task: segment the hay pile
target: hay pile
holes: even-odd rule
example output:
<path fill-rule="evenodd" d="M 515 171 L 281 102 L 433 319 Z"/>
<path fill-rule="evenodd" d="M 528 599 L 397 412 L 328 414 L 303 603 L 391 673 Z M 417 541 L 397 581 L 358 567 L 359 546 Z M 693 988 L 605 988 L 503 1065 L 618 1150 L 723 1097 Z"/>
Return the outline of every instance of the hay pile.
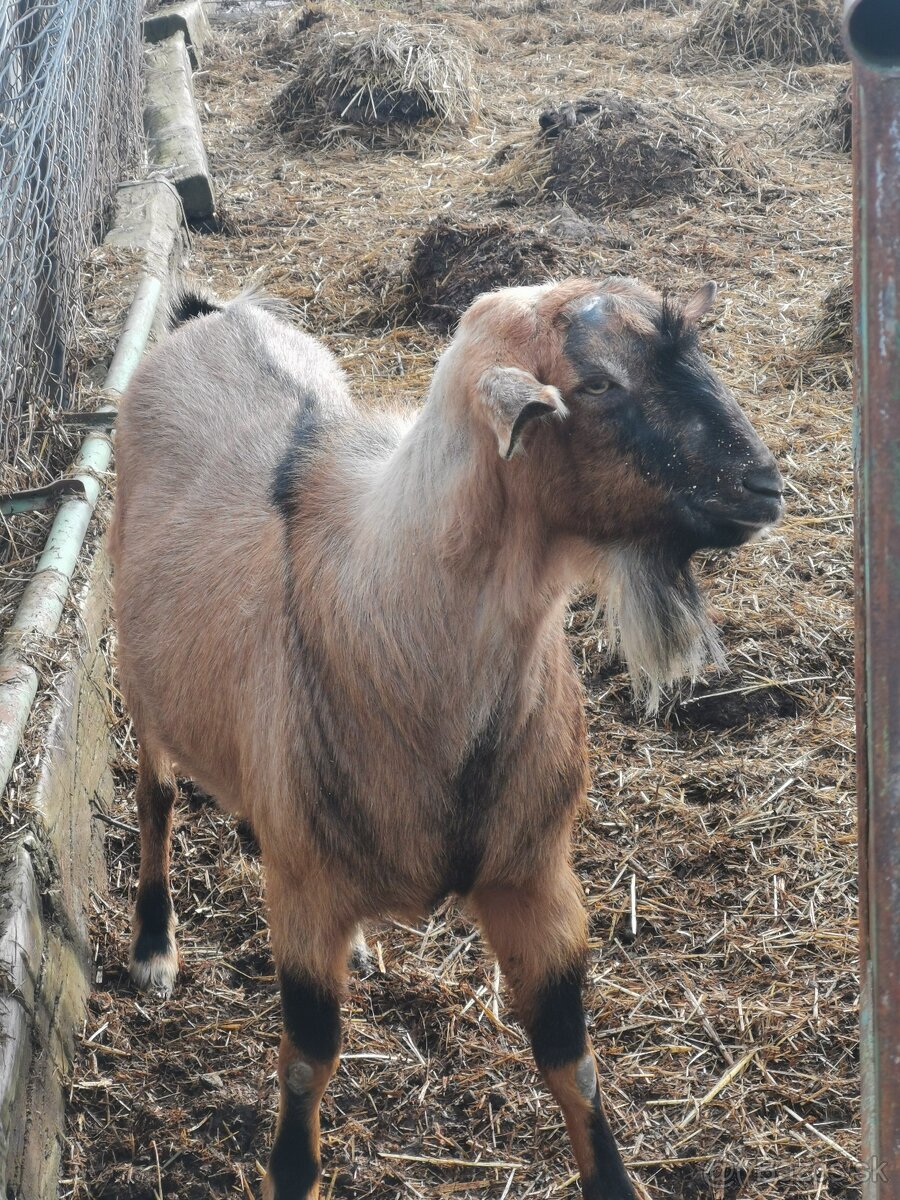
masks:
<path fill-rule="evenodd" d="M 313 27 L 336 15 L 337 10 L 316 5 L 290 5 L 278 13 L 265 27 L 259 40 L 258 53 L 259 60 L 267 66 L 293 71 L 299 49 Z"/>
<path fill-rule="evenodd" d="M 852 382 L 853 350 L 853 289 L 852 280 L 848 275 L 828 290 L 822 299 L 817 320 L 802 341 L 791 377 L 795 385 L 833 391 L 849 388 Z"/>
<path fill-rule="evenodd" d="M 672 64 L 677 69 L 714 69 L 723 64 L 731 66 L 769 62 L 802 65 L 841 61 L 845 58 L 841 37 L 839 5 L 833 0 L 706 0 L 694 23 L 676 43 Z"/>
<path fill-rule="evenodd" d="M 850 152 L 852 148 L 852 95 L 850 81 L 846 80 L 838 88 L 834 98 L 816 110 L 809 123 L 819 131 L 822 143 L 826 148 L 842 152 Z"/>
<path fill-rule="evenodd" d="M 830 289 L 823 298 L 820 315 L 807 344 L 824 354 L 851 354 L 853 347 L 853 295 L 852 280 L 848 277 Z"/>
<path fill-rule="evenodd" d="M 462 221 L 438 218 L 415 241 L 409 265 L 407 283 L 411 316 L 444 331 L 452 328 L 477 295 L 503 286 L 538 283 L 548 279 L 560 260 L 560 252 L 551 241 L 535 230 L 518 228 L 501 221 Z"/>
<path fill-rule="evenodd" d="M 511 17 L 535 14 L 547 14 L 552 17 L 559 14 L 560 6 L 552 0 L 474 0 L 473 11 L 480 18 L 505 19 Z M 641 9 L 668 14 L 677 14 L 685 8 L 694 4 L 697 0 L 592 0 L 587 4 L 582 6 L 581 11 L 586 14 L 590 12 L 615 15 Z"/>
<path fill-rule="evenodd" d="M 539 119 L 541 134 L 525 146 L 506 148 L 496 159 L 501 165 L 493 185 L 524 204 L 544 194 L 581 211 L 628 209 L 652 203 L 663 196 L 685 196 L 707 190 L 720 180 L 730 185 L 755 185 L 766 170 L 747 149 L 708 119 L 669 104 L 641 102 L 609 89 L 543 112 Z"/>
<path fill-rule="evenodd" d="M 304 25 L 292 58 L 296 75 L 275 98 L 271 106 L 278 129 L 321 139 L 347 128 L 366 129 L 416 125 L 420 123 L 466 125 L 478 108 L 477 91 L 468 47 L 447 34 L 441 26 L 381 19 L 369 24 L 357 18 L 347 22 L 332 18 Z"/>

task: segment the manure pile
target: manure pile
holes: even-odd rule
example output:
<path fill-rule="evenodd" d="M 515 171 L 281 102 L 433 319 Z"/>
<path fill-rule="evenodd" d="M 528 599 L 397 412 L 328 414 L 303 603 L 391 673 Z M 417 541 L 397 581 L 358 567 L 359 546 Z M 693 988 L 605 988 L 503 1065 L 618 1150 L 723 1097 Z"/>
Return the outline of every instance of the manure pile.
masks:
<path fill-rule="evenodd" d="M 411 315 L 444 330 L 451 329 L 476 296 L 499 287 L 543 282 L 550 278 L 561 259 L 560 251 L 547 236 L 503 222 L 450 221 L 440 218 L 415 240 L 409 264 L 408 283 Z"/>
<path fill-rule="evenodd" d="M 815 128 L 820 131 L 823 145 L 828 148 L 849 153 L 852 148 L 852 94 L 849 80 L 845 80 L 839 86 L 833 97 L 817 108 L 810 123 Z"/>
<path fill-rule="evenodd" d="M 859 1200 L 854 768 L 848 275 L 851 217 L 849 156 L 805 123 L 833 101 L 850 73 L 835 57 L 832 0 L 707 0 L 706 5 L 435 0 L 424 20 L 418 3 L 362 3 L 224 15 L 196 85 L 209 155 L 228 220 L 193 237 L 192 268 L 201 283 L 228 297 L 258 273 L 336 353 L 362 402 L 416 411 L 453 323 L 478 291 L 572 274 L 633 275 L 683 296 L 714 277 L 720 297 L 700 333 L 704 349 L 778 458 L 789 485 L 786 520 L 767 538 L 735 552 L 702 555 L 698 567 L 727 655 L 727 671 L 670 693 L 654 720 L 635 709 L 622 665 L 609 655 L 592 595 L 577 596 L 564 619 L 585 692 L 593 782 L 573 848 L 591 930 L 587 1010 L 609 1116 L 626 1159 L 651 1200 Z M 232 820 L 186 789 L 179 807 L 172 869 L 184 970 L 173 998 L 162 1005 L 134 994 L 124 972 L 137 864 L 133 791 L 136 750 L 129 721 L 114 699 L 119 799 L 107 832 L 110 890 L 97 892 L 91 938 L 97 980 L 73 1075 L 60 1200 L 250 1200 L 272 1141 L 280 1012 L 255 846 Z M 323 1104 L 324 1200 L 578 1200 L 579 1190 L 561 1117 L 543 1089 L 504 987 L 461 905 L 448 903 L 416 923 L 390 922 L 368 931 L 375 971 L 349 979 L 343 1062 Z M 702 70 L 671 63 L 704 44 Z"/>
<path fill-rule="evenodd" d="M 792 361 L 791 377 L 797 387 L 813 387 L 830 391 L 845 391 L 851 387 L 853 348 L 853 298 L 852 281 L 848 275 L 832 286 L 821 299 L 817 318 L 810 329 L 800 339 L 798 351 Z"/>
<path fill-rule="evenodd" d="M 699 111 L 689 111 L 677 104 L 640 100 L 613 90 L 601 90 L 575 101 L 564 101 L 539 113 L 537 134 L 525 140 L 511 140 L 494 154 L 490 185 L 506 205 L 564 204 L 578 213 L 590 216 L 654 204 L 669 197 L 691 197 L 714 189 L 757 192 L 768 175 L 764 160 L 737 135 Z"/>

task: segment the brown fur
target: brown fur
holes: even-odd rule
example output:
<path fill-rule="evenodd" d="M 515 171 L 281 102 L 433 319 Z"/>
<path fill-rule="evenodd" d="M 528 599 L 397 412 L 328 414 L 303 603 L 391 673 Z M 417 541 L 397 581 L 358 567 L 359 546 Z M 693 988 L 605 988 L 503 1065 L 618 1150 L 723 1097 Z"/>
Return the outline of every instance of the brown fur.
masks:
<path fill-rule="evenodd" d="M 569 310 L 601 291 L 610 305 L 609 339 L 648 336 L 660 298 L 632 281 L 573 281 L 543 288 L 506 290 L 475 301 L 438 366 L 428 400 L 418 419 L 366 414 L 354 405 L 335 360 L 316 342 L 246 300 L 189 323 L 144 362 L 124 401 L 118 427 L 119 487 L 112 535 L 122 684 L 142 746 L 141 781 L 178 769 L 251 822 L 263 851 L 275 961 L 340 991 L 353 928 L 369 917 L 423 913 L 450 888 L 464 891 L 505 969 L 526 1025 L 539 987 L 582 957 L 587 943 L 579 889 L 568 865 L 570 826 L 589 782 L 581 689 L 564 639 L 562 614 L 574 583 L 602 575 L 603 549 L 665 529 L 666 494 L 561 402 L 578 381 L 564 347 Z M 155 873 L 166 873 L 168 829 L 141 817 L 143 852 Z M 503 462 L 518 397 L 544 415 L 522 430 L 520 452 Z M 578 1105 L 565 1070 L 551 1079 L 579 1146 Z M 318 1100 L 330 1071 L 318 1070 L 310 1129 L 315 1147 Z M 489 395 L 485 381 L 494 368 L 517 370 Z M 281 1080 L 296 1051 L 284 1044 L 279 1069 Z M 304 402 L 311 413 L 305 435 L 295 424 Z M 282 501 L 271 498 L 275 476 L 281 479 Z M 291 441 L 307 440 L 291 460 Z"/>

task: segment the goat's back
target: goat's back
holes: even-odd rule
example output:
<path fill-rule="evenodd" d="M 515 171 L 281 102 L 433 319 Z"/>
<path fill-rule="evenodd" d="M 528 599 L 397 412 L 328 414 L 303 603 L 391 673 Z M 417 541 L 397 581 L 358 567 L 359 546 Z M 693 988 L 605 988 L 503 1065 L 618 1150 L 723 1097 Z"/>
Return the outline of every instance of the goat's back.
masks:
<path fill-rule="evenodd" d="M 165 478 L 166 490 L 174 500 L 188 497 L 245 500 L 252 506 L 267 493 L 273 474 L 291 439 L 292 429 L 301 407 L 313 406 L 322 419 L 338 418 L 352 410 L 343 373 L 324 345 L 250 301 L 235 301 L 219 313 L 185 323 L 143 362 L 125 396 L 117 427 L 117 471 L 126 496 L 156 475 Z"/>
<path fill-rule="evenodd" d="M 273 772 L 284 717 L 267 699 L 287 693 L 279 684 L 284 669 L 283 536 L 279 514 L 269 495 L 279 467 L 296 436 L 300 415 L 313 409 L 320 425 L 353 412 L 344 378 L 331 354 L 317 342 L 251 302 L 235 302 L 217 314 L 188 322 L 144 360 L 124 398 L 117 428 L 118 489 L 112 537 L 122 687 L 147 751 L 176 759 L 184 772 L 198 779 L 226 805 L 242 806 L 240 781 L 258 768 L 247 757 L 261 755 Z M 245 729 L 262 714 L 266 729 Z"/>

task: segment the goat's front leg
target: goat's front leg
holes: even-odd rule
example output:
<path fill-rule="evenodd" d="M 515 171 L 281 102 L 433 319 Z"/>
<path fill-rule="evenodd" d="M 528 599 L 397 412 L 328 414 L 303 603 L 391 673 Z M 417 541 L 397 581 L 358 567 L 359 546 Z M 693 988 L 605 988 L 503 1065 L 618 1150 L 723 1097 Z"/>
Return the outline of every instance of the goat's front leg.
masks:
<path fill-rule="evenodd" d="M 479 888 L 470 897 L 485 936 L 493 948 L 510 985 L 517 1012 L 528 1033 L 537 1065 L 548 1087 L 561 1107 L 581 1176 L 584 1200 L 636 1200 L 636 1193 L 628 1177 L 601 1103 L 596 1061 L 587 1036 L 582 997 L 587 948 L 586 925 L 579 884 L 566 862 L 528 888 Z"/>
<path fill-rule="evenodd" d="M 337 1068 L 340 1048 L 340 1002 L 346 977 L 353 922 L 340 919 L 329 904 L 330 896 L 307 886 L 300 890 L 295 879 L 271 870 L 267 872 L 270 930 L 281 990 L 283 1025 L 278 1064 L 280 1103 L 274 1142 L 263 1187 L 263 1200 L 317 1200 L 320 1194 L 319 1109 L 325 1089 Z"/>

